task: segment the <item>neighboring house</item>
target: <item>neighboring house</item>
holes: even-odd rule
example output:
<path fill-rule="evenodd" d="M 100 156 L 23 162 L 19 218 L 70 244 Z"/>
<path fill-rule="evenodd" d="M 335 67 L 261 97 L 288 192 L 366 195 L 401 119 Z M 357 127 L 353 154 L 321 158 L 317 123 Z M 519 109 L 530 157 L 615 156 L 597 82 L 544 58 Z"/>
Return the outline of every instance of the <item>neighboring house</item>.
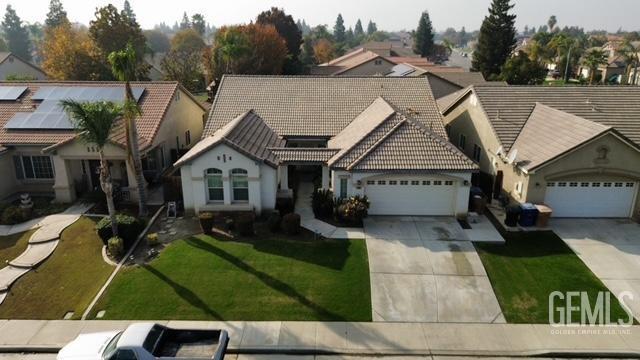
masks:
<path fill-rule="evenodd" d="M 467 72 L 438 71 L 439 70 L 429 71 L 426 75 L 429 79 L 435 99 L 439 99 L 459 91 L 472 85 L 480 85 L 484 84 L 495 85 L 506 85 L 506 82 L 487 82 L 481 72 Z"/>
<path fill-rule="evenodd" d="M 336 197 L 345 198 L 355 195 L 367 195 L 371 202 L 370 215 L 466 215 L 472 174 L 477 171 L 477 166 L 449 142 L 427 78 L 344 77 L 224 76 L 221 82 L 201 141 L 174 165 L 180 167 L 185 208 L 194 211 L 261 211 L 274 209 L 278 198 L 290 199 L 292 195 L 290 173 L 312 169 L 320 178 L 319 187 L 332 190 Z"/>
<path fill-rule="evenodd" d="M 592 217 L 637 218 L 640 207 L 638 192 L 640 177 L 640 87 L 570 87 L 496 86 L 476 85 L 467 89 L 442 109 L 448 132 L 453 142 L 480 165 L 481 173 L 475 181 L 487 193 L 496 197 L 501 191 L 517 202 L 545 203 L 552 207 L 555 217 Z"/>
<path fill-rule="evenodd" d="M 419 56 L 413 52 L 411 45 L 413 41 L 397 36 L 396 38 L 395 36 L 387 41 L 376 42 L 372 41 L 359 46 L 350 51 L 362 49 L 374 52 L 385 57 L 410 57 L 419 58 Z"/>
<path fill-rule="evenodd" d="M 0 52 L 0 81 L 6 80 L 12 78 L 39 80 L 46 80 L 47 76 L 43 70 L 32 64 L 9 52 Z"/>
<path fill-rule="evenodd" d="M 326 63 L 315 66 L 311 69 L 311 75 L 339 76 L 371 76 L 373 75 L 382 76 L 390 72 L 392 68 L 396 63 L 389 60 L 383 56 L 371 51 L 361 48 Z"/>
<path fill-rule="evenodd" d="M 0 199 L 22 192 L 54 193 L 58 202 L 71 202 L 81 194 L 99 188 L 99 158 L 95 146 L 85 143 L 78 138 L 67 116 L 59 106 L 60 99 L 72 99 L 80 101 L 96 101 L 100 100 L 121 101 L 125 98 L 123 83 L 109 82 L 13 82 L 0 84 L 0 168 L 3 173 L 0 189 Z M 143 114 L 136 119 L 145 176 L 150 182 L 158 178 L 160 173 L 174 162 L 196 142 L 202 134 L 205 115 L 205 110 L 189 93 L 176 82 L 142 82 L 131 84 Z M 106 158 L 110 161 L 113 178 L 124 200 L 137 200 L 134 169 L 127 159 L 126 142 L 123 123 L 119 121 L 111 137 L 111 143 L 105 149 Z"/>

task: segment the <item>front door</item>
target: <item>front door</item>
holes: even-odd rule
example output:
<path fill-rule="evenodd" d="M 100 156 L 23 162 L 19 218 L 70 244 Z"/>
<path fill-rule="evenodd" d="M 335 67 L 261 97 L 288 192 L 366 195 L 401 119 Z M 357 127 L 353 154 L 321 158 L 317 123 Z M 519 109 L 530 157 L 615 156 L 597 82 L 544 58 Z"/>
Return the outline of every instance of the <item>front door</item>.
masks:
<path fill-rule="evenodd" d="M 92 191 L 101 190 L 100 181 L 100 161 L 96 160 L 89 160 L 89 174 L 91 183 L 90 183 Z"/>

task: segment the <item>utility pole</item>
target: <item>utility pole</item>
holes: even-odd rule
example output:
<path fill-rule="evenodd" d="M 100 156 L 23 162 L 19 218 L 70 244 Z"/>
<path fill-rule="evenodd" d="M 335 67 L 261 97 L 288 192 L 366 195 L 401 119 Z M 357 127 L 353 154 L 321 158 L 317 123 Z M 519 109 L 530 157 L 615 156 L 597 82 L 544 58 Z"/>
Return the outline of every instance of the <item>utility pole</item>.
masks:
<path fill-rule="evenodd" d="M 566 62 L 565 74 L 564 78 L 565 85 L 568 83 L 570 75 L 569 73 L 569 69 L 571 53 L 573 46 L 573 44 L 570 45 L 568 52 Z"/>

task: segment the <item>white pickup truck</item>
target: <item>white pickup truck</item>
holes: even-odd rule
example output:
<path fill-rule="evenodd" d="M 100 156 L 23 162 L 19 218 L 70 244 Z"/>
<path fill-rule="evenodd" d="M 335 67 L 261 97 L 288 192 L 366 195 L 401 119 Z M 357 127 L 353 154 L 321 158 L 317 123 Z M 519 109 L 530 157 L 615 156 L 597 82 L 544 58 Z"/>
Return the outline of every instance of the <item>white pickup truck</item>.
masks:
<path fill-rule="evenodd" d="M 57 360 L 150 360 L 163 359 L 192 360 L 209 359 L 220 360 L 224 358 L 229 339 L 226 330 L 192 330 L 172 329 L 155 323 L 139 323 L 131 325 L 123 331 L 117 331 L 86 334 L 81 334 L 74 340 L 61 349 L 57 356 Z"/>

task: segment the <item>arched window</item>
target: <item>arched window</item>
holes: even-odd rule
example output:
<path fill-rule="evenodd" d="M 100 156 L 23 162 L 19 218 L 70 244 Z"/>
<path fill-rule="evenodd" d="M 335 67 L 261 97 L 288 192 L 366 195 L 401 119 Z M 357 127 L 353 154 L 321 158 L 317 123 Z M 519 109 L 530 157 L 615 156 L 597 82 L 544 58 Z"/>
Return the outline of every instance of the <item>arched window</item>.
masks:
<path fill-rule="evenodd" d="M 232 169 L 231 172 L 231 182 L 233 194 L 233 201 L 240 202 L 245 202 L 249 200 L 248 182 L 248 178 L 247 171 L 243 169 Z"/>
<path fill-rule="evenodd" d="M 224 201 L 224 196 L 222 175 L 222 171 L 214 168 L 210 168 L 205 171 L 205 177 L 207 186 L 208 196 L 208 200 L 212 202 L 220 202 Z"/>

